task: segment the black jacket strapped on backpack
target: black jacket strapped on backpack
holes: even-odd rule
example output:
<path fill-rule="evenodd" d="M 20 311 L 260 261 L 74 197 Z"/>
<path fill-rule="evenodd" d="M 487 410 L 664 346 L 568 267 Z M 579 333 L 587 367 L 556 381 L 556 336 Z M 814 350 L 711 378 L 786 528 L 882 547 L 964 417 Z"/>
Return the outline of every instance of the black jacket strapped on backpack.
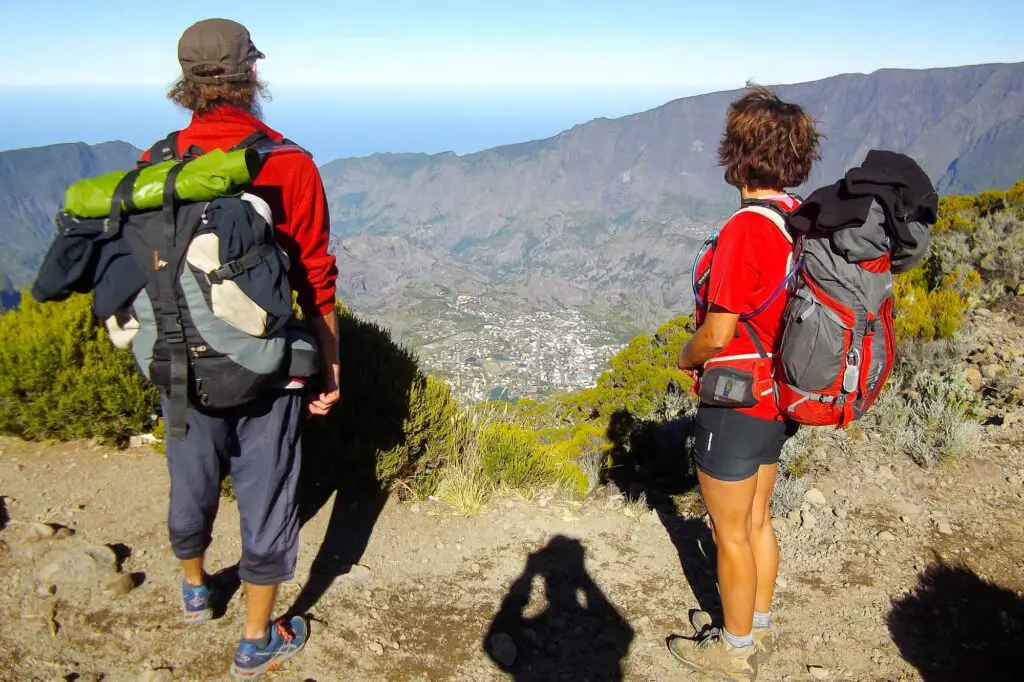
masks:
<path fill-rule="evenodd" d="M 98 319 L 106 319 L 131 301 L 146 284 L 147 279 L 133 257 L 129 245 L 116 233 L 106 232 L 102 220 L 78 220 L 62 214 L 57 217 L 58 233 L 48 250 L 39 269 L 31 291 L 33 298 L 40 302 L 64 300 L 73 293 L 93 293 L 93 310 Z"/>
<path fill-rule="evenodd" d="M 911 223 L 933 224 L 937 219 L 938 197 L 929 178 L 915 161 L 906 155 L 884 150 L 870 150 L 861 165 L 848 171 L 842 180 L 812 192 L 790 219 L 792 229 L 805 234 L 813 232 L 827 233 L 861 225 L 867 220 L 873 202 L 877 202 L 883 209 L 889 234 L 894 243 L 893 254 L 898 258 L 902 253 L 918 251 L 921 245 Z"/>

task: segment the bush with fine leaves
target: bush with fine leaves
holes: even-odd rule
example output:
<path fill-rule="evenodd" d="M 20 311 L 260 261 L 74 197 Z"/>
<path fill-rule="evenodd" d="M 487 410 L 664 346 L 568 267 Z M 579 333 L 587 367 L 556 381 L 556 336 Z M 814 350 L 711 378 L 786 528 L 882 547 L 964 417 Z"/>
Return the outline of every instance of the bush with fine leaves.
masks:
<path fill-rule="evenodd" d="M 28 439 L 57 439 L 90 438 L 109 443 L 123 443 L 132 435 L 152 430 L 155 425 L 151 416 L 158 410 L 157 392 L 136 372 L 131 354 L 113 346 L 105 330 L 97 324 L 91 311 L 89 297 L 77 295 L 63 302 L 41 304 L 25 296 L 18 310 L 0 315 L 0 432 Z"/>
<path fill-rule="evenodd" d="M 933 229 L 928 253 L 924 261 L 912 270 L 895 278 L 896 318 L 897 337 L 900 342 L 950 339 L 961 326 L 968 307 L 1016 289 L 1024 276 L 1024 180 L 1006 190 L 991 190 L 972 196 L 952 196 L 940 198 L 939 218 Z"/>
<path fill-rule="evenodd" d="M 956 345 L 935 343 L 920 346 L 908 345 L 901 348 L 900 362 L 874 406 L 862 420 L 862 427 L 880 433 L 882 446 L 894 456 L 908 456 L 921 466 L 931 467 L 948 457 L 968 453 L 976 444 L 979 434 L 977 418 L 980 411 L 980 399 L 964 378 L 956 361 L 949 358 L 956 353 Z"/>

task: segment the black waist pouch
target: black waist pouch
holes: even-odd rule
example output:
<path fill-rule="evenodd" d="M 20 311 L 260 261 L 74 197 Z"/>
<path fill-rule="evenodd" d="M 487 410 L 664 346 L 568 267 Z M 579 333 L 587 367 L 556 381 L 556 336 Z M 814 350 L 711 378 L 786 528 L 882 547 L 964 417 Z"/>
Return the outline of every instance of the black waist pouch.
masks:
<path fill-rule="evenodd" d="M 757 399 L 754 393 L 755 378 L 751 373 L 733 367 L 723 366 L 708 368 L 702 373 L 699 397 L 701 402 L 708 405 L 726 407 L 751 407 L 757 404 Z"/>

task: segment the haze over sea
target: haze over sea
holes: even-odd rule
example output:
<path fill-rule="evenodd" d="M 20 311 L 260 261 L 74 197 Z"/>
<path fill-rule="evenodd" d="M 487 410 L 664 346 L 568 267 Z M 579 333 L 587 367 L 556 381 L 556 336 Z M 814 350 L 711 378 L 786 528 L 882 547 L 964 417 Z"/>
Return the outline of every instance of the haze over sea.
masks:
<path fill-rule="evenodd" d="M 652 108 L 670 100 L 716 89 L 706 86 L 664 85 L 630 86 L 447 86 L 345 85 L 317 86 L 289 84 L 277 86 L 270 82 L 271 100 L 264 104 L 264 119 L 271 125 L 310 150 L 319 164 L 348 156 L 362 156 L 380 152 L 443 152 L 468 153 L 500 145 L 547 137 L 596 117 L 616 117 Z M 80 141 L 92 144 L 119 138 L 142 148 L 188 123 L 188 116 L 165 99 L 165 88 L 153 84 L 122 87 L 96 86 L 0 87 L 0 150 Z"/>

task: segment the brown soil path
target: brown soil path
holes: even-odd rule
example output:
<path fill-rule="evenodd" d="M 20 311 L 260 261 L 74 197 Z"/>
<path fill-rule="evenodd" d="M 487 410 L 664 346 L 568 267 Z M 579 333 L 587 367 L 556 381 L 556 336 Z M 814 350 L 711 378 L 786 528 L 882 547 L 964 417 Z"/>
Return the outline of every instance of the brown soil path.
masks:
<path fill-rule="evenodd" d="M 697 606 L 691 581 L 705 600 L 713 592 L 703 552 L 706 528 L 700 518 L 666 517 L 623 502 L 610 491 L 600 491 L 583 505 L 555 498 L 502 499 L 474 518 L 461 517 L 435 501 L 412 506 L 389 500 L 330 500 L 304 528 L 297 580 L 282 587 L 284 607 L 298 599 L 318 553 L 313 585 L 300 599 L 315 620 L 308 649 L 270 680 L 375 681 L 700 680 L 680 668 L 665 650 L 666 635 L 686 631 L 687 610 Z M 826 505 L 811 507 L 814 528 L 782 520 L 777 524 L 784 558 L 776 609 L 781 641 L 759 680 L 812 680 L 808 667 L 832 680 L 956 680 L 969 668 L 976 680 L 1024 679 L 1024 462 L 1020 457 L 1020 413 L 1013 413 L 999 426 L 985 427 L 987 444 L 980 452 L 929 471 L 878 457 L 836 462 L 824 453 L 810 463 L 809 479 L 824 495 Z M 234 595 L 223 618 L 194 630 L 180 625 L 178 578 L 163 526 L 168 482 L 161 455 L 146 449 L 118 453 L 78 443 L 50 446 L 0 439 L 0 540 L 0 680 L 227 680 L 226 671 L 242 622 L 241 594 Z M 138 587 L 123 595 L 105 588 L 110 576 L 96 577 L 73 563 L 40 581 L 38 569 L 94 545 L 113 545 Z M 237 510 L 225 499 L 210 554 L 212 569 L 230 566 L 238 558 Z M 494 635 L 518 656 L 508 676 L 488 655 L 483 643 Z M 31 541 L 32 521 L 74 528 L 74 536 Z M 929 566 L 930 589 L 917 598 L 906 599 Z M 359 566 L 336 578 L 363 544 L 370 532 Z"/>

